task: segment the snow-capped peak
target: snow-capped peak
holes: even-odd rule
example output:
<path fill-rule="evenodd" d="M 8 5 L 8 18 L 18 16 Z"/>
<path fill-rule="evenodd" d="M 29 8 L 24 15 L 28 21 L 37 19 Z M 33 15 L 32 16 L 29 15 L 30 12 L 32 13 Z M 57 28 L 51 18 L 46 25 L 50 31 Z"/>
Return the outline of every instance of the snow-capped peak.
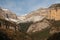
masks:
<path fill-rule="evenodd" d="M 8 11 L 8 9 L 1 8 L 3 9 L 1 10 Z"/>

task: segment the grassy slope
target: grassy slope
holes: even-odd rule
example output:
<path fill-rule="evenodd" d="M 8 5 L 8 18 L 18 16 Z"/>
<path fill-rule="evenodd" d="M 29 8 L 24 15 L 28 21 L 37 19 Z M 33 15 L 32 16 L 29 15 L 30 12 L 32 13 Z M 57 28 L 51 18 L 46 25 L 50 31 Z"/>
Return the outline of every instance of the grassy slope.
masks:
<path fill-rule="evenodd" d="M 34 39 L 35 40 L 43 40 L 49 37 L 50 36 L 49 31 L 49 29 L 47 28 L 39 32 L 32 33 L 31 35 Z"/>

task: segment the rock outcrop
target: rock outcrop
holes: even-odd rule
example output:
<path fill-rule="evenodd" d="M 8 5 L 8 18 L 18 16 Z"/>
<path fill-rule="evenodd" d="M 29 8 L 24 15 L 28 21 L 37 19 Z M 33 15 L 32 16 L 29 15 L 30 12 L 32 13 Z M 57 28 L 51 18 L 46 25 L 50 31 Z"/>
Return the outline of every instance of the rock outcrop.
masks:
<path fill-rule="evenodd" d="M 40 31 L 47 28 L 50 28 L 51 25 L 50 24 L 46 19 L 43 19 L 43 20 L 36 22 L 30 25 L 27 31 L 27 33 L 32 33 Z"/>
<path fill-rule="evenodd" d="M 6 18 L 4 17 L 8 18 L 17 19 L 17 15 L 13 13 L 9 10 L 8 9 L 0 8 L 0 17 Z"/>

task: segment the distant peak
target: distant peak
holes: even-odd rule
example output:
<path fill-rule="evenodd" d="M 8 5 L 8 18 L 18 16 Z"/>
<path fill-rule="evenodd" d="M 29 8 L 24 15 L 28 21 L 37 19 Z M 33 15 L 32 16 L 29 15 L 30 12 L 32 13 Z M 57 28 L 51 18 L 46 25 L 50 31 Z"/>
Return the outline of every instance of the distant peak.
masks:
<path fill-rule="evenodd" d="M 8 9 L 7 9 L 3 9 L 1 10 L 8 11 Z"/>
<path fill-rule="evenodd" d="M 8 11 L 8 9 L 0 7 L 0 9 L 4 11 Z"/>

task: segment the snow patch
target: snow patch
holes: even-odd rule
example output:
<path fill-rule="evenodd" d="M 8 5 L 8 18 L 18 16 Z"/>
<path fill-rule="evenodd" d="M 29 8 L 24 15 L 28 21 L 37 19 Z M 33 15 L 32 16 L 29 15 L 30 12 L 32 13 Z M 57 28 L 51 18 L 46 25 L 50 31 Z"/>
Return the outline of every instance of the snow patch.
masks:
<path fill-rule="evenodd" d="M 8 11 L 8 9 L 7 9 L 3 9 L 1 10 Z"/>
<path fill-rule="evenodd" d="M 10 21 L 14 22 L 18 22 L 18 20 L 10 18 L 6 18 L 4 19 Z"/>

